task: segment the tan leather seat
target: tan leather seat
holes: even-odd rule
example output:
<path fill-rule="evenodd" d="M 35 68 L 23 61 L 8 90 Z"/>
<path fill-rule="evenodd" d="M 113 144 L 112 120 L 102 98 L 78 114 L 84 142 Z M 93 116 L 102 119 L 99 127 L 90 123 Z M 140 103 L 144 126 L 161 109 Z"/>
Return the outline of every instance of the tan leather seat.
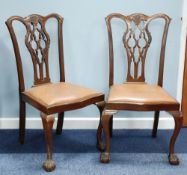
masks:
<path fill-rule="evenodd" d="M 27 96 L 33 100 L 36 101 L 47 108 L 56 106 L 61 105 L 65 105 L 78 102 L 81 102 L 88 99 L 102 95 L 102 94 L 94 90 L 76 85 L 75 85 L 68 83 L 60 82 L 62 83 L 54 83 L 56 84 L 51 83 L 45 84 L 31 88 L 22 93 Z"/>
<path fill-rule="evenodd" d="M 124 83 L 126 84 L 115 85 L 111 86 L 110 92 L 109 94 L 108 103 L 129 103 L 148 104 L 160 104 L 164 103 L 170 104 L 177 103 L 177 101 L 172 97 L 162 88 L 160 86 L 147 84 L 143 83 Z"/>

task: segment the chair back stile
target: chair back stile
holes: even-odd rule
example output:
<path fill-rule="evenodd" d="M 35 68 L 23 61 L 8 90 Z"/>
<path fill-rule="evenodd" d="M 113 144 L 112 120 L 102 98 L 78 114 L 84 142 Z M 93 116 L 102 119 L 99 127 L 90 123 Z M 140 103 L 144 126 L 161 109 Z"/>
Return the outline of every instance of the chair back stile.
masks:
<path fill-rule="evenodd" d="M 109 86 L 113 86 L 114 76 L 114 56 L 113 43 L 112 32 L 111 21 L 113 18 L 117 18 L 122 20 L 124 21 L 126 25 L 126 29 L 125 31 L 122 39 L 124 47 L 126 51 L 128 65 L 126 81 L 129 82 L 145 82 L 145 61 L 150 44 L 151 44 L 152 38 L 151 34 L 149 30 L 149 25 L 153 20 L 158 19 L 164 19 L 165 24 L 163 33 L 160 54 L 159 70 L 158 81 L 158 85 L 162 87 L 163 81 L 164 62 L 165 58 L 165 50 L 168 31 L 169 26 L 170 22 L 171 19 L 167 15 L 163 14 L 157 14 L 152 16 L 148 16 L 140 13 L 137 13 L 127 16 L 118 13 L 114 13 L 109 15 L 106 17 L 106 23 L 108 32 L 109 50 Z"/>
<path fill-rule="evenodd" d="M 45 26 L 48 19 L 54 18 L 57 20 L 58 24 L 58 45 L 59 55 L 60 77 L 60 81 L 63 82 L 65 81 L 64 64 L 63 42 L 63 36 L 62 29 L 63 19 L 60 15 L 56 14 L 51 14 L 45 17 L 40 15 L 34 14 L 24 18 L 19 16 L 14 16 L 8 19 L 6 22 L 13 44 L 16 59 L 17 71 L 18 72 L 19 88 L 20 92 L 23 92 L 25 89 L 24 77 L 23 72 L 22 60 L 20 52 L 19 46 L 15 32 L 13 27 L 13 23 L 14 21 L 18 21 L 22 23 L 25 27 L 26 29 L 25 40 L 25 44 L 29 52 L 32 59 L 34 74 L 34 85 L 38 85 L 51 82 L 50 81 L 49 66 L 48 60 L 48 56 L 50 45 L 50 37 L 46 30 Z"/>

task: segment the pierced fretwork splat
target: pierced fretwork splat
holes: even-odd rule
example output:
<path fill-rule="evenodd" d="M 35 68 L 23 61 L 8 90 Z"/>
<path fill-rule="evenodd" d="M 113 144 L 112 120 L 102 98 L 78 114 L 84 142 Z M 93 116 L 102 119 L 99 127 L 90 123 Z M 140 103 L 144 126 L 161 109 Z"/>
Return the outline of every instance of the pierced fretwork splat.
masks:
<path fill-rule="evenodd" d="M 148 16 L 140 13 L 137 13 L 127 16 L 118 13 L 114 13 L 109 15 L 106 17 L 106 22 L 108 31 L 109 47 L 109 58 L 110 68 L 109 81 L 109 85 L 110 87 L 113 83 L 114 75 L 114 61 L 113 40 L 111 22 L 112 18 L 117 18 L 122 20 L 124 21 L 126 25 L 126 29 L 123 36 L 123 44 L 126 51 L 128 64 L 127 78 L 125 79 L 129 82 L 145 82 L 145 62 L 147 54 L 147 52 L 150 46 L 152 39 L 151 34 L 148 27 L 151 22 L 155 19 L 160 19 L 164 20 L 165 24 L 164 25 L 164 30 L 162 34 L 161 48 L 160 53 L 160 63 L 158 79 L 158 83 L 161 87 L 162 86 L 163 78 L 163 74 L 165 54 L 165 49 L 167 36 L 170 20 L 169 16 L 165 14 L 156 14 L 152 16 Z"/>
<path fill-rule="evenodd" d="M 26 21 L 26 25 L 27 31 L 25 38 L 25 43 L 31 55 L 34 69 L 34 85 L 39 84 L 47 82 L 50 82 L 49 76 L 48 59 L 48 54 L 50 42 L 50 38 L 45 29 L 45 24 L 39 16 L 30 16 L 30 18 Z"/>
<path fill-rule="evenodd" d="M 19 88 L 20 92 L 24 92 L 25 90 L 25 83 L 23 67 L 22 63 L 22 59 L 30 59 L 28 58 L 22 58 L 21 55 L 15 31 L 13 24 L 14 22 L 18 22 L 22 23 L 25 27 L 26 28 L 25 39 L 25 44 L 31 56 L 33 65 L 34 79 L 34 85 L 39 85 L 45 83 L 49 83 L 50 81 L 48 56 L 49 52 L 50 42 L 50 37 L 46 30 L 46 24 L 49 19 L 55 19 L 57 22 L 58 45 L 58 49 L 60 77 L 60 81 L 63 82 L 65 81 L 64 63 L 63 44 L 63 30 L 62 32 L 63 18 L 59 15 L 54 13 L 46 16 L 42 16 L 37 14 L 30 15 L 26 17 L 17 16 L 13 16 L 9 18 L 6 22 L 13 44 L 16 60 L 18 75 L 19 84 Z"/>
<path fill-rule="evenodd" d="M 123 37 L 123 40 L 124 46 L 126 49 L 127 56 L 128 60 L 128 70 L 127 81 L 145 81 L 144 72 L 144 66 L 147 52 L 150 45 L 152 39 L 149 31 L 147 25 L 147 21 L 144 17 L 143 19 L 144 16 L 138 15 L 139 16 L 133 15 L 135 16 L 131 16 L 127 22 L 127 29 Z"/>

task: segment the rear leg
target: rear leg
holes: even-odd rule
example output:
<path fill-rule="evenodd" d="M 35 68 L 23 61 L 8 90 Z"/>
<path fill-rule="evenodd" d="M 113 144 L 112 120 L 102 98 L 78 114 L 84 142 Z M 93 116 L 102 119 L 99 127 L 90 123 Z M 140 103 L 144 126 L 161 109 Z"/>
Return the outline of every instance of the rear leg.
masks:
<path fill-rule="evenodd" d="M 154 139 L 157 135 L 157 131 L 158 127 L 159 117 L 160 111 L 156 111 L 154 115 L 154 122 L 152 132 L 152 137 L 154 137 Z"/>
<path fill-rule="evenodd" d="M 26 115 L 26 106 L 25 102 L 24 102 L 20 100 L 20 107 L 19 111 L 20 109 L 19 114 L 19 140 L 20 144 L 24 144 L 25 136 L 25 129 Z"/>
<path fill-rule="evenodd" d="M 110 131 L 110 137 L 114 136 L 113 135 L 113 114 L 110 119 L 110 125 L 109 123 L 110 127 L 109 125 L 110 129 L 109 127 Z"/>
<path fill-rule="evenodd" d="M 58 114 L 58 119 L 57 123 L 56 134 L 59 135 L 62 133 L 63 126 L 64 120 L 64 112 L 62 112 Z"/>

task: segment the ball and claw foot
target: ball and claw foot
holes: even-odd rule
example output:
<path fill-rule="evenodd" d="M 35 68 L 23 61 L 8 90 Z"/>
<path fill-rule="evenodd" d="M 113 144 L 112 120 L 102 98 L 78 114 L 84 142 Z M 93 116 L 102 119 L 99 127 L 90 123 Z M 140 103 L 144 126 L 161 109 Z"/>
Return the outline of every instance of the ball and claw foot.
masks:
<path fill-rule="evenodd" d="M 101 163 L 109 163 L 110 159 L 110 153 L 106 152 L 104 152 L 100 154 L 100 159 Z"/>
<path fill-rule="evenodd" d="M 103 142 L 98 142 L 96 145 L 97 149 L 102 152 L 105 150 L 105 143 Z"/>
<path fill-rule="evenodd" d="M 46 160 L 43 164 L 43 169 L 47 172 L 52 172 L 56 167 L 55 162 L 52 160 Z"/>
<path fill-rule="evenodd" d="M 179 161 L 178 157 L 174 154 L 171 154 L 168 156 L 169 162 L 171 165 L 179 165 Z"/>

